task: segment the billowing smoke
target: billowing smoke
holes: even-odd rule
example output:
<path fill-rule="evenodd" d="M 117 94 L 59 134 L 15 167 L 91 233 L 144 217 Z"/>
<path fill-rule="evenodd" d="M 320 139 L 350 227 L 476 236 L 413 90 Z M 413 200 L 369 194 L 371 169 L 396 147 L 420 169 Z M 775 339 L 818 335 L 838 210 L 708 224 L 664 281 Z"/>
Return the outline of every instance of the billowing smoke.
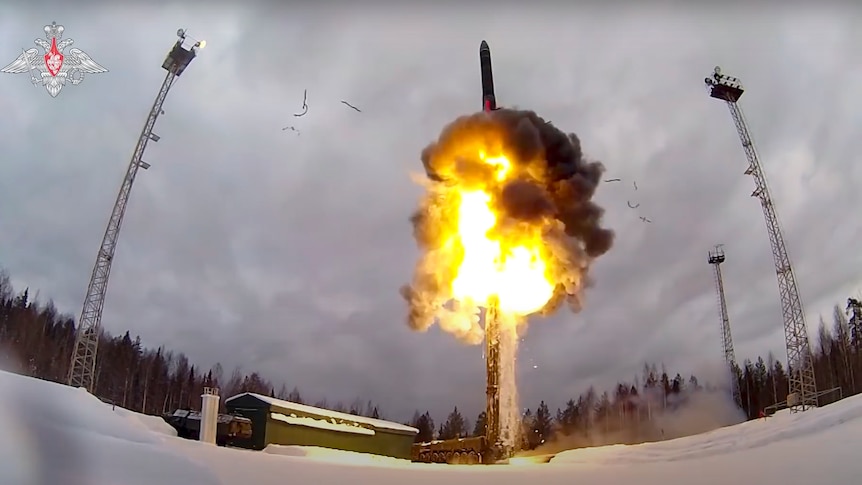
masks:
<path fill-rule="evenodd" d="M 557 429 L 548 441 L 531 451 L 522 452 L 520 456 L 546 455 L 579 448 L 669 440 L 708 432 L 716 429 L 741 423 L 746 421 L 746 414 L 734 401 L 730 392 L 730 373 L 723 362 L 703 362 L 693 366 L 696 375 L 708 383 L 704 386 L 685 385 L 679 394 L 666 394 L 661 386 L 639 389 L 638 395 L 628 395 L 625 406 L 617 406 L 605 416 L 600 416 L 587 405 L 590 426 L 585 426 L 583 421 L 577 429 L 563 430 Z M 641 457 L 646 461 L 654 460 L 652 449 L 639 447 L 627 448 L 623 446 L 607 453 L 583 455 L 585 462 L 595 464 L 604 459 L 615 460 L 625 454 L 627 459 Z"/>
<path fill-rule="evenodd" d="M 581 308 L 581 290 L 589 284 L 588 272 L 592 261 L 611 249 L 614 232 L 600 226 L 604 210 L 592 200 L 605 168 L 600 162 L 585 160 L 579 138 L 574 134 L 566 134 L 532 111 L 501 109 L 488 113 L 482 112 L 458 118 L 445 127 L 438 139 L 423 150 L 421 157 L 427 179 L 421 182 L 427 190 L 418 210 L 411 217 L 415 239 L 423 254 L 415 269 L 412 284 L 402 288 L 401 293 L 409 304 L 408 323 L 414 330 L 425 331 L 436 321 L 445 330 L 470 343 L 480 343 L 484 334 L 478 324 L 477 309 L 463 302 L 453 301 L 451 286 L 457 276 L 462 254 L 452 248 L 452 234 L 457 233 L 458 206 L 454 201 L 459 191 L 482 190 L 490 196 L 490 205 L 496 217 L 495 224 L 488 234 L 489 238 L 514 244 L 529 240 L 537 247 L 545 266 L 545 275 L 553 290 L 547 301 L 540 302 L 539 311 L 544 314 L 552 313 L 565 303 L 575 312 Z M 489 162 L 489 157 L 506 157 L 506 166 Z"/>
<path fill-rule="evenodd" d="M 569 434 L 559 431 L 547 442 L 532 450 L 521 452 L 518 456 L 533 456 L 553 454 L 575 449 L 622 444 L 635 444 L 668 440 L 705 433 L 716 429 L 741 423 L 746 420 L 745 413 L 735 405 L 726 390 L 705 390 L 687 394 L 683 398 L 669 397 L 667 410 L 663 410 L 660 393 L 653 396 L 644 395 L 630 400 L 631 404 L 640 407 L 641 416 L 634 420 L 629 414 L 624 426 L 620 427 L 621 418 L 618 414 L 604 420 L 597 419 L 588 431 L 576 431 Z M 629 460 L 642 457 L 645 462 L 655 459 L 650 448 L 617 448 L 607 454 L 583 456 L 585 463 L 600 464 L 604 458 L 620 462 L 624 453 Z M 652 406 L 652 417 L 642 409 Z"/>

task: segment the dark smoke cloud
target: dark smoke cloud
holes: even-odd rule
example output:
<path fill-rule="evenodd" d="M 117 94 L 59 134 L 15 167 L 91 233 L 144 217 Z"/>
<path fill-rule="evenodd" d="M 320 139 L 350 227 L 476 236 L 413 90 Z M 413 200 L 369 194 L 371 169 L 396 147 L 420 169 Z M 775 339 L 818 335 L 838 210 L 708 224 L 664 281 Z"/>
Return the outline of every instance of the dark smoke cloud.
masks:
<path fill-rule="evenodd" d="M 571 307 L 576 310 L 581 306 L 577 291 L 588 283 L 589 260 L 601 256 L 612 247 L 614 232 L 600 226 L 604 210 L 592 200 L 605 168 L 600 162 L 585 159 L 579 138 L 574 134 L 566 134 L 530 110 L 500 109 L 489 113 L 482 112 L 460 117 L 445 127 L 437 141 L 430 144 L 422 151 L 421 160 L 428 178 L 433 182 L 445 184 L 456 179 L 459 186 L 482 188 L 494 179 L 496 168 L 471 153 L 453 161 L 453 154 L 463 153 L 458 144 L 479 132 L 489 140 L 489 145 L 500 144 L 513 166 L 515 177 L 493 191 L 494 203 L 502 215 L 500 223 L 535 222 L 544 218 L 554 218 L 562 223 L 564 235 L 558 235 L 554 245 L 555 257 L 569 270 L 577 272 L 585 283 L 560 287 L 544 310 L 553 311 L 564 300 L 568 300 Z M 418 267 L 413 286 L 402 288 L 402 294 L 411 304 L 411 327 L 422 330 L 431 324 L 423 308 L 429 302 L 427 295 L 448 281 Z M 417 243 L 424 250 L 433 249 L 439 227 L 436 222 L 454 214 L 433 213 L 427 201 L 411 218 Z"/>
<path fill-rule="evenodd" d="M 583 242 L 587 254 L 594 258 L 606 253 L 612 247 L 614 232 L 601 227 L 600 223 L 604 210 L 591 200 L 600 182 L 605 169 L 601 162 L 585 160 L 580 140 L 575 133 L 566 134 L 534 112 L 526 110 L 501 109 L 489 113 L 482 112 L 458 118 L 444 129 L 438 141 L 425 148 L 422 153 L 422 161 L 429 179 L 442 182 L 446 180 L 445 169 L 436 166 L 440 161 L 434 157 L 438 149 L 461 132 L 495 125 L 502 130 L 506 151 L 511 154 L 512 161 L 526 167 L 532 165 L 546 170 L 547 178 L 532 182 L 542 184 L 534 189 L 525 188 L 528 182 L 516 179 L 503 189 L 501 205 L 510 217 L 518 219 L 534 214 L 543 215 L 553 206 L 556 218 L 564 223 L 566 234 Z M 465 180 L 475 176 L 487 181 L 491 175 L 487 164 L 462 162 L 451 175 Z M 539 200 L 543 194 L 546 200 Z"/>
<path fill-rule="evenodd" d="M 512 218 L 523 221 L 533 221 L 541 217 L 554 215 L 555 208 L 552 201 L 547 195 L 544 189 L 538 185 L 529 181 L 519 180 L 515 180 L 504 187 L 501 193 L 501 198 L 499 204 L 507 215 Z"/>

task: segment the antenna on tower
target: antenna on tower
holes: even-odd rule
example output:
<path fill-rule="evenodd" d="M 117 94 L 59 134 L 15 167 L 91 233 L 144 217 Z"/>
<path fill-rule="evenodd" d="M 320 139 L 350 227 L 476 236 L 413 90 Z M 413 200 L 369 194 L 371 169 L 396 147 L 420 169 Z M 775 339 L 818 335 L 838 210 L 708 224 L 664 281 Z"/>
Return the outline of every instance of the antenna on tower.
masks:
<path fill-rule="evenodd" d="M 722 74 L 720 67 L 716 66 L 712 76 L 705 78 L 710 97 L 725 101 L 728 106 L 748 161 L 749 165 L 744 174 L 754 177 L 755 189 L 750 196 L 760 198 L 772 250 L 783 316 L 789 372 L 789 393 L 786 403 L 792 412 L 803 411 L 817 406 L 817 389 L 813 365 L 813 361 L 803 307 L 774 204 L 771 198 L 764 173 L 743 114 L 738 102 L 744 91 L 739 79 Z"/>
<path fill-rule="evenodd" d="M 714 270 L 715 284 L 718 296 L 719 308 L 721 320 L 721 328 L 722 342 L 726 364 L 730 375 L 731 387 L 731 394 L 734 401 L 738 407 L 742 407 L 741 397 L 736 366 L 736 362 L 729 321 L 729 317 L 724 290 L 721 270 L 720 265 L 725 262 L 725 255 L 723 249 L 723 245 L 720 244 L 715 246 L 713 250 L 708 252 L 708 263 L 713 266 Z"/>
<path fill-rule="evenodd" d="M 110 273 L 119 234 L 132 186 L 139 169 L 148 169 L 151 165 L 141 159 L 149 141 L 158 142 L 160 137 L 152 131 L 159 115 L 164 113 L 162 107 L 168 93 L 176 78 L 180 76 L 196 56 L 198 50 L 205 45 L 204 41 L 198 41 L 189 49 L 182 47 L 186 37 L 184 29 L 177 30 L 178 40 L 165 58 L 162 67 L 168 72 L 150 111 L 128 167 L 105 231 L 91 276 L 78 325 L 68 378 L 68 384 L 73 387 L 84 387 L 91 393 L 95 392 L 96 378 L 96 356 L 101 330 L 101 320 Z"/>

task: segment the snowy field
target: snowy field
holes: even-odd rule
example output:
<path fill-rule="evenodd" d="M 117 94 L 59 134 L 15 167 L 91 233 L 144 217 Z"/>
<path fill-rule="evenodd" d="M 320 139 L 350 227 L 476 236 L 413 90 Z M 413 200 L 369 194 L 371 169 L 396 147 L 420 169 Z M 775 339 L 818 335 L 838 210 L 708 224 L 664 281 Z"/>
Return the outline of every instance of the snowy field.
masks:
<path fill-rule="evenodd" d="M 172 428 L 160 419 L 109 406 L 81 390 L 0 371 L 0 485 L 217 485 L 240 484 L 253 485 L 430 484 L 483 484 L 510 485 L 532 483 L 552 484 L 663 485 L 669 483 L 706 484 L 747 483 L 756 478 L 757 483 L 844 485 L 860 483 L 862 463 L 857 454 L 862 447 L 862 397 L 851 398 L 814 411 L 792 415 L 784 412 L 767 420 L 749 422 L 700 435 L 663 442 L 633 446 L 620 445 L 560 452 L 549 464 L 484 466 L 465 466 L 414 464 L 405 461 L 290 447 L 271 447 L 264 452 L 222 448 L 177 438 Z"/>

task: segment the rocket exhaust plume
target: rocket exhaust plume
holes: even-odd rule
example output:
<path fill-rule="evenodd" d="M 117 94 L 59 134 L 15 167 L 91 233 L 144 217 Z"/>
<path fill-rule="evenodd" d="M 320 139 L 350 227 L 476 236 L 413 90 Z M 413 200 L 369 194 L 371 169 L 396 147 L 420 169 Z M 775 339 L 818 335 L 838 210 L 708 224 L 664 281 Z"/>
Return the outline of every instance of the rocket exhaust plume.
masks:
<path fill-rule="evenodd" d="M 425 148 L 421 156 L 426 175 L 418 181 L 427 189 L 417 211 L 411 217 L 415 239 L 422 253 L 415 268 L 412 284 L 400 290 L 409 305 L 408 326 L 417 331 L 425 331 L 437 322 L 443 330 L 470 344 L 480 344 L 484 338 L 479 309 L 494 306 L 506 320 L 520 327 L 530 314 L 551 314 L 564 304 L 576 312 L 581 308 L 581 291 L 587 286 L 591 262 L 611 249 L 614 233 L 600 226 L 604 210 L 591 200 L 605 170 L 601 163 L 585 160 L 577 135 L 564 133 L 532 111 L 500 109 L 460 117 L 444 128 L 438 140 Z"/>

